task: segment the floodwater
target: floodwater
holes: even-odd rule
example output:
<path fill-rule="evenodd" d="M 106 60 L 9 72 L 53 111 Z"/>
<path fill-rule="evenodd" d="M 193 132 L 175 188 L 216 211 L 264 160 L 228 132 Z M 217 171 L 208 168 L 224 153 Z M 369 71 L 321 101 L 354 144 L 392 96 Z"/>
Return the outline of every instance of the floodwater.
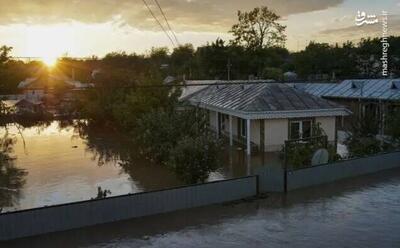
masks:
<path fill-rule="evenodd" d="M 18 124 L 9 124 L 5 127 L 0 128 L 0 137 L 3 137 L 6 132 L 15 142 L 12 146 L 11 156 L 15 158 L 11 165 L 20 171 L 19 177 L 9 172 L 11 176 L 5 177 L 0 174 L 0 206 L 3 212 L 39 207 L 97 198 L 98 187 L 111 192 L 111 196 L 147 191 L 183 185 L 173 172 L 162 166 L 155 164 L 144 158 L 131 155 L 138 153 L 137 149 L 126 143 L 125 137 L 103 129 L 96 130 L 92 129 L 87 130 L 78 125 L 78 121 L 68 122 L 52 121 L 45 123 L 37 123 L 23 127 Z M 250 172 L 252 168 L 267 163 L 272 165 L 279 164 L 279 158 L 272 156 L 263 157 L 255 156 L 250 160 L 246 160 L 246 156 L 242 150 L 225 151 L 221 169 L 210 173 L 208 181 L 243 176 Z"/>
<path fill-rule="evenodd" d="M 376 247 L 400 247 L 400 170 L 396 169 L 362 177 L 345 180 L 330 184 L 291 192 L 286 195 L 280 194 L 273 194 L 263 199 L 211 206 L 120 222 L 19 240 L 5 244 L 6 247 L 143 247 L 303 247 L 349 247 L 353 248 Z"/>

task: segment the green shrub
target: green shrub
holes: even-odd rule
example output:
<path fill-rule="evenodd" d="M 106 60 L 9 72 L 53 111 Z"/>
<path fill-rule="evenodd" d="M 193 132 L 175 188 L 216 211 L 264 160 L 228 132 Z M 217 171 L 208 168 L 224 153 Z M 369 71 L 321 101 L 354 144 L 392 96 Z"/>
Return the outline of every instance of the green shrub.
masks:
<path fill-rule="evenodd" d="M 170 158 L 168 162 L 169 166 L 175 171 L 179 178 L 187 183 L 194 184 L 194 183 L 203 182 L 208 178 L 210 172 L 216 170 L 219 166 L 219 160 L 218 158 L 220 150 L 220 146 L 214 137 L 202 136 L 197 137 L 185 137 L 181 140 L 178 143 L 171 152 Z"/>

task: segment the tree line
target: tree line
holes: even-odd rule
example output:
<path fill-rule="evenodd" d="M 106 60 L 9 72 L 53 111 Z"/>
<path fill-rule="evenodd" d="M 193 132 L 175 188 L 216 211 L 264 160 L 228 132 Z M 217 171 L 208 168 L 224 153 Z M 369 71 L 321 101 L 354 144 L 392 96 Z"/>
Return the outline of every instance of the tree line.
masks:
<path fill-rule="evenodd" d="M 254 78 L 283 80 L 285 72 L 294 72 L 298 74 L 298 78 L 303 80 L 318 79 L 328 80 L 335 79 L 370 78 L 381 78 L 381 66 L 382 46 L 380 38 L 365 38 L 357 43 L 349 41 L 342 44 L 331 44 L 312 41 L 302 51 L 290 52 L 284 45 L 286 40 L 285 27 L 279 23 L 281 17 L 266 7 L 260 7 L 247 12 L 238 11 L 237 23 L 233 25 L 229 32 L 234 37 L 230 40 L 223 40 L 219 38 L 202 46 L 196 48 L 191 44 L 185 44 L 170 50 L 165 47 L 152 48 L 148 53 L 143 54 L 120 52 L 112 52 L 102 58 L 94 57 L 83 59 L 61 58 L 56 68 L 67 76 L 74 77 L 83 82 L 93 82 L 92 72 L 99 69 L 108 74 L 108 84 L 113 86 L 132 85 L 144 77 L 149 77 L 156 74 L 160 77 L 172 76 L 180 80 L 185 79 L 245 79 Z M 11 47 L 3 46 L 0 50 L 0 94 L 15 93 L 19 82 L 28 77 L 35 77 L 37 73 L 42 71 L 43 64 L 37 61 L 25 62 L 13 60 L 10 56 Z M 390 46 L 389 50 L 388 67 L 393 76 L 400 76 L 400 37 L 391 36 L 387 39 Z"/>

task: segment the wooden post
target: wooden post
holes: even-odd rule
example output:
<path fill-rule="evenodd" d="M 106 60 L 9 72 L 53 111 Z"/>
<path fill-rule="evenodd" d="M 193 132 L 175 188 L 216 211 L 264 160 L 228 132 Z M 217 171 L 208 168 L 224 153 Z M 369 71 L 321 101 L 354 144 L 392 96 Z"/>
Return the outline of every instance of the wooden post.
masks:
<path fill-rule="evenodd" d="M 289 141 L 285 141 L 284 148 L 284 160 L 283 177 L 283 189 L 284 193 L 287 193 L 287 174 L 288 160 L 287 156 L 288 156 L 287 150 L 288 148 Z"/>
<path fill-rule="evenodd" d="M 216 113 L 215 117 L 216 121 L 215 120 L 216 128 L 216 135 L 218 139 L 219 137 L 219 131 L 220 133 L 219 126 L 219 114 L 216 110 L 215 115 Z"/>
<path fill-rule="evenodd" d="M 249 119 L 245 120 L 247 121 L 247 138 L 246 136 L 247 140 L 247 155 L 249 155 L 250 157 L 251 153 L 251 130 L 250 132 L 251 128 L 251 120 Z"/>
<path fill-rule="evenodd" d="M 233 128 L 232 119 L 233 119 L 231 115 L 229 115 L 229 136 L 230 146 L 233 146 Z"/>

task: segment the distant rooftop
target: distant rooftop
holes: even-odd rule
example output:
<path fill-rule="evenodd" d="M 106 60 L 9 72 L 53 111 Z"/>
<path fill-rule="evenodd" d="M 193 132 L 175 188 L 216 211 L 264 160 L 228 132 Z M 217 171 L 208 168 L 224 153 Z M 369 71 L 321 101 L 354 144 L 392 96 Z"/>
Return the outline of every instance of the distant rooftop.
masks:
<path fill-rule="evenodd" d="M 94 85 L 80 82 L 81 81 L 74 80 L 64 75 L 55 74 L 51 74 L 47 75 L 40 74 L 36 77 L 28 78 L 18 84 L 18 88 L 22 89 L 39 88 L 44 88 L 48 86 L 54 87 L 54 86 L 62 84 L 67 85 L 76 89 L 83 89 L 87 88 L 94 87 Z"/>
<path fill-rule="evenodd" d="M 392 101 L 396 101 L 400 100 L 400 79 L 361 79 L 357 80 L 345 80 L 340 83 L 293 83 L 289 85 L 297 89 L 300 89 L 306 92 L 316 96 L 320 96 L 324 97 L 329 98 L 368 99 L 379 100 Z"/>

